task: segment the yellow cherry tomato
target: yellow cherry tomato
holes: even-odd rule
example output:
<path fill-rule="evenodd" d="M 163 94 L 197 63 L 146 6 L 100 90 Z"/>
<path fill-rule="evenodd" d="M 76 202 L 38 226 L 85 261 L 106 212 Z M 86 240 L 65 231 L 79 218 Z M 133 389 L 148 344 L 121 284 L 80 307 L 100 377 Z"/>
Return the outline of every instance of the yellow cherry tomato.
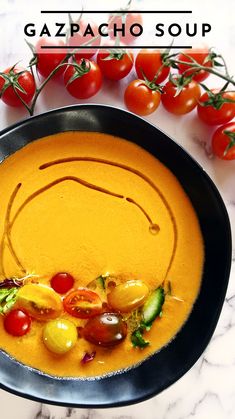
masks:
<path fill-rule="evenodd" d="M 122 312 L 129 312 L 143 304 L 149 294 L 149 290 L 146 284 L 145 284 L 140 280 L 130 280 L 126 282 L 117 286 L 109 293 L 107 297 L 108 303 L 113 309 Z"/>
<path fill-rule="evenodd" d="M 75 325 L 71 321 L 64 319 L 57 319 L 49 322 L 44 326 L 43 335 L 43 341 L 46 347 L 52 352 L 61 355 L 67 352 L 72 349 L 75 344 L 77 340 L 77 330 Z"/>
<path fill-rule="evenodd" d="M 63 309 L 62 301 L 60 296 L 51 288 L 41 284 L 27 284 L 18 290 L 16 305 L 20 308 L 25 309 L 30 316 L 38 320 L 45 321 L 59 317 Z"/>

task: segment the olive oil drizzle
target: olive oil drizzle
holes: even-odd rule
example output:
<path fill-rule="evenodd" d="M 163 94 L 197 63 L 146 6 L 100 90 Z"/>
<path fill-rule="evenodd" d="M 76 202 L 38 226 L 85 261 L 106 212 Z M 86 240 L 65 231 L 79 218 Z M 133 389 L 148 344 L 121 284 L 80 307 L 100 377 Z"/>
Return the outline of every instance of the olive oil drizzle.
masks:
<path fill-rule="evenodd" d="M 29 196 L 27 198 L 21 205 L 16 212 L 11 222 L 10 220 L 11 210 L 15 198 L 21 184 L 17 185 L 17 186 L 11 196 L 9 202 L 8 207 L 5 224 L 6 224 L 6 235 L 9 247 L 9 248 L 16 263 L 23 273 L 26 273 L 26 271 L 18 257 L 14 249 L 11 238 L 11 232 L 15 222 L 18 217 L 25 207 L 33 200 L 38 196 L 43 193 L 60 183 L 67 181 L 73 181 L 82 185 L 90 189 L 92 189 L 105 194 L 113 196 L 117 198 L 124 199 L 129 203 L 134 204 L 143 214 L 147 219 L 150 224 L 153 224 L 151 219 L 144 209 L 133 199 L 129 197 L 125 197 L 124 195 L 113 192 L 107 189 L 94 184 L 88 182 L 83 179 L 73 176 L 65 176 L 60 178 L 59 178 L 52 182 L 39 189 Z M 6 273 L 3 267 L 3 276 Z M 3 260 L 1 265 L 3 266 Z M 3 247 L 4 249 L 4 242 Z"/>
<path fill-rule="evenodd" d="M 147 219 L 149 222 L 151 226 L 153 223 L 150 217 L 143 207 L 139 204 L 133 199 L 129 197 L 127 197 L 125 198 L 127 202 L 131 203 L 137 206 Z"/>
<path fill-rule="evenodd" d="M 19 190 L 22 185 L 21 182 L 17 185 L 12 194 L 8 203 L 4 227 L 4 231 L 0 246 L 1 255 L 0 260 L 0 267 L 3 275 L 5 278 L 6 274 L 4 267 L 4 254 L 5 244 L 7 244 L 16 263 L 24 274 L 27 272 L 15 252 L 11 238 L 11 231 L 19 215 L 28 204 L 38 196 L 55 186 L 66 181 L 73 181 L 83 186 L 114 197 L 125 200 L 138 208 L 149 222 L 149 233 L 156 235 L 160 229 L 159 225 L 154 223 L 149 215 L 141 205 L 131 197 L 125 197 L 124 195 L 113 192 L 107 189 L 91 183 L 78 177 L 72 176 L 65 176 L 60 178 L 59 178 L 39 189 L 27 197 L 23 203 L 20 206 L 11 221 L 11 212 L 14 201 Z M 123 164 L 104 159 L 89 157 L 67 157 L 69 158 L 60 159 L 46 163 L 40 166 L 38 170 L 44 170 L 52 166 L 66 163 L 83 161 L 103 164 L 120 168 L 136 175 L 146 182 L 158 195 L 165 206 L 169 215 L 173 227 L 174 239 L 172 253 L 163 281 L 165 281 L 172 265 L 175 255 L 177 246 L 178 234 L 176 222 L 173 212 L 167 200 L 159 188 L 146 176 L 138 170 Z M 7 243 L 5 243 L 5 239 L 7 239 Z"/>
<path fill-rule="evenodd" d="M 73 162 L 89 162 L 98 163 L 110 166 L 114 166 L 134 174 L 143 180 L 156 192 L 163 203 L 169 215 L 172 224 L 174 237 L 173 246 L 171 257 L 164 277 L 163 282 L 165 281 L 171 268 L 175 255 L 177 247 L 178 239 L 178 233 L 176 220 L 172 209 L 170 205 L 161 190 L 157 187 L 153 181 L 140 171 L 127 165 L 109 160 L 100 158 L 96 158 L 88 156 L 80 157 L 70 157 L 59 159 L 42 164 L 39 168 L 39 170 L 44 170 L 50 167 L 61 164 Z M 149 231 L 153 234 L 157 233 L 159 227 L 157 224 L 153 224 L 152 221 L 146 211 L 135 202 L 135 205 L 139 206 L 139 207 L 146 217 L 150 223 Z M 155 231 L 155 233 L 152 232 Z"/>
<path fill-rule="evenodd" d="M 152 220 L 143 208 L 133 199 L 129 197 L 125 197 L 124 195 L 116 193 L 104 188 L 94 184 L 88 182 L 78 177 L 72 176 L 65 176 L 60 178 L 59 178 L 52 182 L 39 189 L 29 196 L 21 205 L 18 209 L 9 225 L 9 230 L 10 232 L 15 222 L 19 215 L 25 207 L 27 205 L 34 199 L 39 195 L 57 185 L 63 182 L 68 181 L 73 181 L 82 185 L 90 189 L 92 189 L 105 194 L 113 196 L 117 198 L 124 199 L 128 202 L 138 207 L 145 217 L 146 217 L 150 224 L 152 224 Z"/>
<path fill-rule="evenodd" d="M 4 230 L 1 242 L 0 250 L 1 254 L 0 265 L 1 263 L 1 272 L 4 278 L 5 276 L 6 278 L 6 274 L 4 266 L 4 259 L 5 245 L 7 244 L 10 251 L 17 264 L 24 273 L 26 273 L 26 271 L 22 265 L 16 254 L 12 245 L 9 228 L 11 215 L 12 208 L 16 197 L 22 185 L 20 182 L 15 188 L 10 197 L 7 207 L 5 221 L 4 226 Z"/>

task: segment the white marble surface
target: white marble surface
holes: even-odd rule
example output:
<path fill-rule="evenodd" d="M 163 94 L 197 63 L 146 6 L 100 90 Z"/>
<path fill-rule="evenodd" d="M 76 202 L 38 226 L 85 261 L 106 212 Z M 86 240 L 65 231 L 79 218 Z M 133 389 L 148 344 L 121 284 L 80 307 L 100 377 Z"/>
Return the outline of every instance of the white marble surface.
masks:
<path fill-rule="evenodd" d="M 191 370 L 187 373 L 176 383 L 159 395 L 145 402 L 132 406 L 100 410 L 69 409 L 55 406 L 42 405 L 10 394 L 0 389 L 0 419 L 143 419 L 184 419 L 188 418 L 201 419 L 234 419 L 235 415 L 235 249 L 233 245 L 233 262 L 228 290 L 221 316 L 211 342 L 201 357 Z M 157 112 L 146 119 L 162 129 L 187 150 L 201 165 L 211 177 L 217 186 L 225 202 L 231 221 L 233 233 L 233 240 L 235 243 L 235 162 L 224 162 L 211 157 L 210 150 L 210 137 L 213 130 L 199 122 L 195 112 L 185 117 L 175 117 L 165 112 L 161 106 Z M 20 41 L 22 27 L 20 14 L 16 12 L 20 0 L 1 0 L 0 25 L 2 33 L 1 38 L 4 42 L 0 50 L 0 64 L 1 70 L 21 59 L 17 46 Z M 56 83 L 51 82 L 43 93 L 37 106 L 36 114 L 57 107 L 77 103 Z M 131 75 L 128 79 L 119 83 L 106 82 L 101 92 L 88 102 L 109 104 L 123 108 L 123 90 Z M 11 109 L 0 103 L 0 130 L 27 116 L 24 111 Z M 234 43 L 234 38 L 230 32 L 225 57 L 233 74 L 235 74 Z M 235 11 L 233 1 L 227 0 L 224 4 L 229 10 L 231 14 L 230 23 L 231 29 L 234 24 L 232 20 Z M 186 2 L 170 0 L 167 5 L 185 6 Z M 207 0 L 216 11 L 219 6 L 217 1 Z M 215 80 L 212 76 L 209 82 L 210 87 L 215 85 Z M 11 30 L 7 26 L 11 21 Z"/>

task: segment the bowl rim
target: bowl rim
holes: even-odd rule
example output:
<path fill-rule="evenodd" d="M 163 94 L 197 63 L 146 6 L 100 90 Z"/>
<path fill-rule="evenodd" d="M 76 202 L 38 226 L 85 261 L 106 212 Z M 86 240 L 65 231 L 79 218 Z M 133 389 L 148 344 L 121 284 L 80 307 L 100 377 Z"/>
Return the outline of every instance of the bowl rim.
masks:
<path fill-rule="evenodd" d="M 120 112 L 128 115 L 137 120 L 141 120 L 145 124 L 150 125 L 155 130 L 167 137 L 170 143 L 183 154 L 200 174 L 211 189 L 216 200 L 223 214 L 224 222 L 224 226 L 226 230 L 227 244 L 227 257 L 223 280 L 222 288 L 219 301 L 216 307 L 213 319 L 210 324 L 206 337 L 198 349 L 190 359 L 178 373 L 172 379 L 168 379 L 167 385 L 163 384 L 159 386 L 158 390 L 154 389 L 145 394 L 126 400 L 121 400 L 118 402 L 102 401 L 99 403 L 74 403 L 37 396 L 28 392 L 21 391 L 15 388 L 14 383 L 9 387 L 0 381 L 0 388 L 18 396 L 35 401 L 53 405 L 82 408 L 105 408 L 126 406 L 142 402 L 158 394 L 168 388 L 182 377 L 187 372 L 188 372 L 200 357 L 206 348 L 215 330 L 223 305 L 228 285 L 231 266 L 232 254 L 232 238 L 230 221 L 226 207 L 217 187 L 205 170 L 183 147 L 161 129 L 147 120 L 121 108 L 104 104 L 88 103 L 90 104 L 78 104 L 61 107 L 41 113 L 37 115 L 18 121 L 0 131 L 0 150 L 2 140 L 5 134 L 9 134 L 13 131 L 32 124 L 37 121 L 51 115 L 75 111 L 79 111 L 83 109 L 103 109 L 113 112 Z M 32 370 L 38 374 L 45 377 L 47 374 L 42 373 L 37 369 L 25 366 L 30 370 Z M 12 154 L 18 150 L 16 150 L 0 160 L 0 164 Z M 25 368 L 23 364 L 13 359 L 13 361 Z M 59 379 L 50 375 L 49 378 Z M 5 352 L 0 349 L 0 355 Z M 70 131 L 68 130 L 62 130 L 60 132 Z M 39 136 L 36 140 L 44 137 Z M 78 379 L 77 381 L 88 382 Z M 146 150 L 145 145 L 141 146 Z M 101 377 L 102 381 L 106 377 Z M 93 380 L 98 382 L 99 380 Z"/>

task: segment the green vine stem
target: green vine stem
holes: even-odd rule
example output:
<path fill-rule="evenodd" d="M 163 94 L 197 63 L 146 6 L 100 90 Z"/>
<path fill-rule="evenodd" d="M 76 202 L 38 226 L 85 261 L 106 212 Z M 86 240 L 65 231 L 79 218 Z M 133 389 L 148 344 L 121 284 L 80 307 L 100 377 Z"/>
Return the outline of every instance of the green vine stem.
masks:
<path fill-rule="evenodd" d="M 191 57 L 186 55 L 185 56 L 190 58 L 191 62 L 180 60 L 176 58 L 177 59 L 172 59 L 172 57 L 177 57 L 178 54 L 171 55 L 173 56 L 168 57 L 168 61 L 171 66 L 173 65 L 182 64 L 186 65 L 190 67 L 190 71 L 193 70 L 199 70 L 197 71 L 203 70 L 212 74 L 230 83 L 234 86 L 235 86 L 235 80 L 233 80 L 233 77 L 229 76 L 226 64 L 224 59 L 221 55 L 220 57 L 223 61 L 226 73 L 224 74 L 219 71 L 217 71 L 214 67 L 210 67 L 204 66 L 200 64 L 195 60 Z"/>
<path fill-rule="evenodd" d="M 71 65 L 75 67 L 77 65 L 75 64 L 69 63 L 67 62 L 61 62 L 48 76 L 42 83 L 39 87 L 37 87 L 33 98 L 30 107 L 20 96 L 17 90 L 13 84 L 13 88 L 16 95 L 19 99 L 23 105 L 27 110 L 28 111 L 30 116 L 33 116 L 35 108 L 36 103 L 39 95 L 45 86 L 49 81 L 56 73 L 61 67 Z M 62 60 L 64 61 L 66 59 Z"/>
<path fill-rule="evenodd" d="M 193 64 L 184 61 L 178 60 L 174 60 L 174 63 L 177 64 L 185 64 L 191 67 L 191 69 L 200 70 L 198 71 L 203 70 L 212 74 L 219 77 L 235 86 L 235 80 L 233 80 L 233 78 L 216 70 L 212 68 L 201 65 L 200 64 L 196 65 L 192 63 Z"/>
<path fill-rule="evenodd" d="M 30 106 L 22 99 L 18 93 L 16 88 L 13 86 L 15 93 L 29 113 L 30 116 L 33 116 L 36 104 L 38 97 L 43 89 L 49 81 L 56 73 L 61 67 L 66 66 L 66 67 L 70 65 L 74 67 L 76 67 L 76 63 L 69 63 L 68 60 L 73 56 L 76 51 L 74 49 L 72 52 L 68 53 L 58 66 L 54 69 L 42 83 L 39 87 L 36 88 L 35 94 L 33 98 Z M 100 35 L 96 35 L 93 39 L 83 43 L 82 46 L 84 47 L 90 44 L 91 44 L 97 39 L 101 37 Z M 31 64 L 30 69 L 35 81 L 35 76 L 33 71 L 33 67 Z M 113 16 L 110 21 L 110 23 L 114 20 L 115 16 Z M 130 1 L 127 5 L 129 6 Z M 94 49 L 96 48 L 95 46 Z"/>
<path fill-rule="evenodd" d="M 67 54 L 63 61 L 56 67 L 55 68 L 42 83 L 36 90 L 35 94 L 31 103 L 31 107 L 27 107 L 30 115 L 31 117 L 34 113 L 36 103 L 39 95 L 49 81 L 57 72 L 61 67 L 67 66 L 71 65 L 75 67 L 75 64 L 71 63 L 69 63 L 66 61 L 70 58 L 71 54 Z"/>
<path fill-rule="evenodd" d="M 231 76 L 229 76 L 226 65 L 224 63 L 225 71 L 226 69 L 226 74 L 221 73 L 212 67 L 207 67 L 197 63 L 197 61 L 190 57 L 192 62 L 185 61 L 176 59 L 174 59 L 178 54 L 173 55 L 169 56 L 167 61 L 169 66 L 174 66 L 178 64 L 184 64 L 190 67 L 190 71 L 193 70 L 197 71 L 203 70 L 212 74 L 224 80 L 229 84 L 231 83 L 235 87 L 235 82 Z M 17 96 L 21 101 L 23 105 L 28 111 L 30 116 L 34 115 L 35 106 L 38 98 L 41 92 L 49 81 L 57 72 L 61 67 L 66 66 L 64 67 L 71 66 L 76 67 L 77 63 L 69 63 L 68 61 L 73 55 L 74 51 L 67 54 L 63 61 L 54 69 L 42 83 L 39 87 L 36 88 L 35 94 L 32 101 L 30 106 L 21 98 L 16 88 L 13 86 L 15 92 Z M 222 58 L 223 62 L 225 63 L 224 59 Z M 189 70 L 187 70 L 183 73 L 185 73 Z"/>
<path fill-rule="evenodd" d="M 187 66 L 188 68 L 184 71 L 183 76 L 187 76 L 187 73 L 192 71 L 198 72 L 202 70 L 206 72 L 214 75 L 227 82 L 226 87 L 230 84 L 235 87 L 235 82 L 234 78 L 229 75 L 228 69 L 225 61 L 222 55 L 213 54 L 222 61 L 222 65 L 217 62 L 214 66 L 210 67 L 200 64 L 191 56 L 183 53 L 180 54 L 184 56 L 190 61 L 185 61 L 177 58 L 180 53 L 170 54 L 165 51 L 165 55 L 164 60 L 162 65 L 159 69 L 152 81 L 147 81 L 150 88 L 154 88 L 154 90 L 158 87 L 160 92 L 162 87 L 155 84 L 158 75 L 162 69 L 166 66 L 173 68 L 178 68 L 178 64 L 182 64 Z M 34 114 L 36 103 L 39 96 L 41 92 L 47 84 L 56 73 L 62 67 L 72 66 L 76 68 L 77 64 L 76 62 L 68 63 L 69 59 L 77 52 L 74 50 L 69 52 L 61 62 L 45 79 L 38 87 L 36 87 L 35 93 L 30 105 L 25 102 L 19 94 L 17 87 L 13 85 L 13 88 L 15 93 L 23 105 L 27 110 L 30 116 Z M 81 46 L 84 47 L 87 45 L 92 44 L 96 39 L 101 37 L 99 34 L 92 39 L 82 44 Z M 35 81 L 34 67 L 36 64 L 37 60 L 35 59 L 34 63 L 29 65 L 32 74 Z M 215 69 L 216 65 L 224 68 L 225 72 L 223 73 Z M 128 10 L 131 4 L 131 0 L 129 0 L 126 9 Z M 110 23 L 115 19 L 115 16 L 112 16 Z M 219 92 L 225 91 L 224 86 Z M 94 49 L 99 49 L 99 47 L 94 46 Z M 205 86 L 201 84 L 202 87 L 207 90 Z M 121 10 L 121 14 L 125 13 Z M 169 45 L 169 52 L 171 48 Z M 229 101 L 234 102 L 233 99 Z M 146 82 L 146 80 L 143 73 L 144 78 Z M 71 19 L 71 15 L 69 18 Z"/>

